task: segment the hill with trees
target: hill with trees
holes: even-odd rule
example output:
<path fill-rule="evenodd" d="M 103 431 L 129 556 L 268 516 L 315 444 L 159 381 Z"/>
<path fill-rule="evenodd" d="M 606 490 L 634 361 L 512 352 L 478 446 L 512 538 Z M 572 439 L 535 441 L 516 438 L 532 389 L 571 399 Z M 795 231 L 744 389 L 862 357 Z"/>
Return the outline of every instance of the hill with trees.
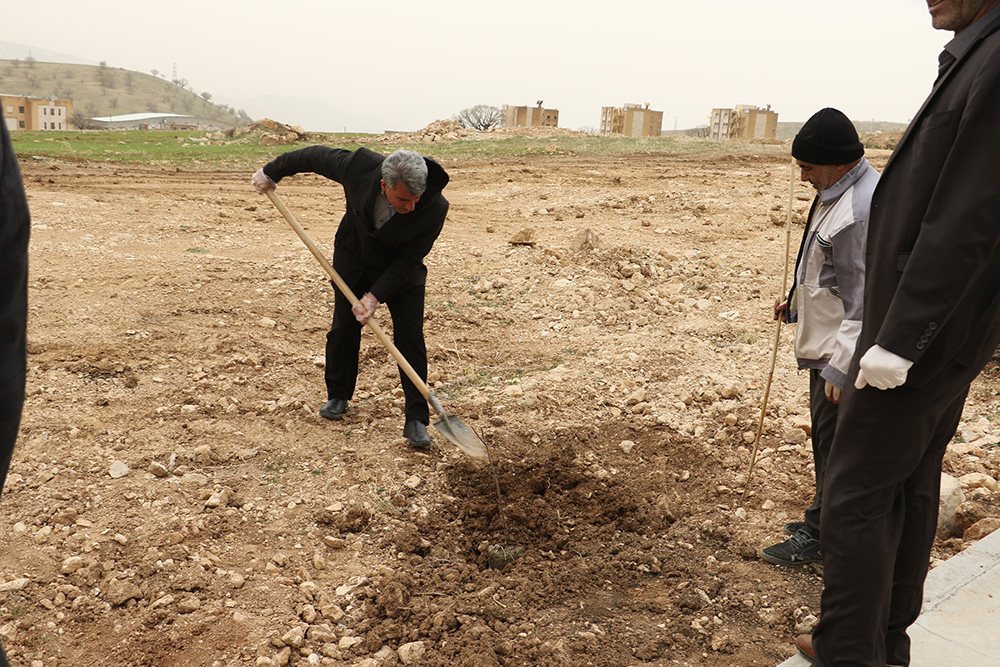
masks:
<path fill-rule="evenodd" d="M 96 66 L 92 65 L 40 62 L 30 57 L 22 60 L 0 60 L 0 94 L 31 96 L 72 100 L 74 106 L 73 125 L 78 128 L 87 128 L 87 118 L 145 112 L 186 114 L 232 125 L 248 124 L 253 120 L 245 111 L 212 102 L 212 96 L 210 92 L 195 93 L 186 79 L 168 80 L 165 74 L 153 69 L 149 74 L 109 66 L 103 62 Z"/>

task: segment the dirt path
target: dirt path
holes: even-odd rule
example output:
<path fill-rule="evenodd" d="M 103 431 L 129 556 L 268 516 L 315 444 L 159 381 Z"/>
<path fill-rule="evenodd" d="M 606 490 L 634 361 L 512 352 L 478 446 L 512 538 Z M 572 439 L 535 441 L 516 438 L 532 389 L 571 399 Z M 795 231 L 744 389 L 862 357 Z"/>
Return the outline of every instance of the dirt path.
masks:
<path fill-rule="evenodd" d="M 506 543 L 490 468 L 464 458 L 440 436 L 428 454 L 411 452 L 403 438 L 397 370 L 372 336 L 365 335 L 357 399 L 343 423 L 323 421 L 322 351 L 333 296 L 320 268 L 267 201 L 250 190 L 249 174 L 26 162 L 24 170 L 33 217 L 28 392 L 23 429 L 0 515 L 0 635 L 18 666 L 424 665 L 473 666 L 773 665 L 791 654 L 796 623 L 818 613 L 819 573 L 770 567 L 756 557 L 807 504 L 813 488 L 805 377 L 794 372 L 790 328 L 785 328 L 754 483 L 742 509 L 739 502 L 769 363 L 774 324 L 767 314 L 780 291 L 789 162 L 778 148 L 758 147 L 723 155 L 639 155 L 596 158 L 563 155 L 556 145 L 550 156 L 511 160 L 448 160 L 452 209 L 443 234 L 428 259 L 427 332 L 432 385 L 447 407 L 480 432 L 495 456 L 510 542 L 526 552 L 503 571 L 488 568 L 488 548 Z M 959 441 L 974 442 L 947 455 L 948 472 L 998 474 L 994 366 L 974 388 Z M 342 205 L 340 193 L 320 178 L 302 176 L 279 189 L 315 241 L 329 250 Z M 812 191 L 797 187 L 794 246 Z M 976 496 L 983 513 L 999 515 L 996 493 Z M 959 538 L 940 543 L 934 555 L 944 557 L 964 547 Z M 535 246 L 508 243 L 527 227 L 534 231 Z"/>

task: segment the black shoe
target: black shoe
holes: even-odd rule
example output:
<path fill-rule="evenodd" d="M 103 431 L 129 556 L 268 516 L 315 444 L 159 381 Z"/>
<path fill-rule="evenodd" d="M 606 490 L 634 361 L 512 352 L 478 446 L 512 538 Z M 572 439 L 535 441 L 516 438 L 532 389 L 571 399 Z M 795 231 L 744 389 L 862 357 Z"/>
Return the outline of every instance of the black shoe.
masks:
<path fill-rule="evenodd" d="M 405 424 L 403 435 L 408 439 L 410 446 L 416 449 L 427 449 L 431 444 L 431 439 L 426 428 L 425 424 L 418 420 L 411 420 Z"/>
<path fill-rule="evenodd" d="M 781 543 L 762 549 L 760 553 L 762 559 L 773 564 L 788 566 L 798 566 L 813 562 L 822 562 L 822 555 L 819 539 L 814 537 L 807 529 L 800 529 L 787 540 Z"/>
<path fill-rule="evenodd" d="M 327 401 L 321 408 L 319 412 L 322 417 L 331 420 L 340 420 L 344 414 L 348 409 L 348 403 L 345 399 L 335 398 Z"/>
<path fill-rule="evenodd" d="M 789 536 L 793 535 L 797 532 L 802 529 L 806 529 L 809 527 L 805 521 L 796 521 L 785 524 L 783 528 L 783 533 Z"/>

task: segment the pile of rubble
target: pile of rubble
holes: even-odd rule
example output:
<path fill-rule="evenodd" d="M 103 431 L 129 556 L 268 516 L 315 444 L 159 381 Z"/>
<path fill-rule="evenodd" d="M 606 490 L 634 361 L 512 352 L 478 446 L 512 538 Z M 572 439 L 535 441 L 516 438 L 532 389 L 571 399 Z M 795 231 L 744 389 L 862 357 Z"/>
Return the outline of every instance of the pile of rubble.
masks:
<path fill-rule="evenodd" d="M 232 139 L 248 135 L 257 135 L 259 145 L 288 145 L 310 139 L 310 135 L 299 125 L 294 126 L 286 125 L 270 119 L 263 119 L 249 125 L 238 126 L 209 135 L 210 140 Z"/>

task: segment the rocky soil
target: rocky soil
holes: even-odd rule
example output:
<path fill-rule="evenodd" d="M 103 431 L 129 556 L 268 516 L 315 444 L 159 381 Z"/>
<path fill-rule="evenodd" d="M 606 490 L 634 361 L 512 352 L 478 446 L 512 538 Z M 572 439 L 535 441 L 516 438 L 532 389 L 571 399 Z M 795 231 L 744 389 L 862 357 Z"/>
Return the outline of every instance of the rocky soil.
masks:
<path fill-rule="evenodd" d="M 782 569 L 759 561 L 757 550 L 780 539 L 781 525 L 799 518 L 813 490 L 806 377 L 793 369 L 790 327 L 783 327 L 755 476 L 741 500 L 774 340 L 771 305 L 781 292 L 790 168 L 783 146 L 736 146 L 728 152 L 585 157 L 562 151 L 556 135 L 548 155 L 521 159 L 446 159 L 452 213 L 430 256 L 426 327 L 432 384 L 443 404 L 483 436 L 496 467 L 467 458 L 437 434 L 429 453 L 411 451 L 402 437 L 401 395 L 395 366 L 373 336 L 364 336 L 359 392 L 343 422 L 323 421 L 322 353 L 333 295 L 321 269 L 267 201 L 250 189 L 250 173 L 111 166 L 25 157 L 23 165 L 32 213 L 28 395 L 19 445 L 0 507 L 0 636 L 17 666 L 522 666 L 773 666 L 793 653 L 792 637 L 815 621 L 821 584 L 818 568 Z M 945 471 L 963 481 L 965 500 L 934 550 L 936 560 L 958 553 L 999 516 L 998 371 L 992 363 L 975 384 Z M 329 249 L 343 204 L 339 190 L 318 177 L 299 175 L 278 189 L 317 243 Z M 812 191 L 798 183 L 790 233 L 794 250 Z M 501 570 L 489 565 L 497 554 L 520 555 Z M 889 153 L 871 152 L 877 168 Z"/>

